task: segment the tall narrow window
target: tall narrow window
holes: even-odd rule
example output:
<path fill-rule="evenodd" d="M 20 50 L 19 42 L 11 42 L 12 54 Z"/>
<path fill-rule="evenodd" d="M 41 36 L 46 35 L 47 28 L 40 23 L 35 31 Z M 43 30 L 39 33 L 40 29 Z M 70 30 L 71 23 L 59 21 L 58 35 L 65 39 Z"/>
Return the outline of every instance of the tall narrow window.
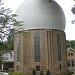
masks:
<path fill-rule="evenodd" d="M 17 36 L 17 53 L 16 51 L 17 55 L 16 53 L 17 57 L 17 62 L 21 61 L 20 60 L 20 49 L 19 51 L 20 47 L 20 43 L 19 36 Z"/>
<path fill-rule="evenodd" d="M 34 44 L 35 56 L 35 62 L 40 62 L 40 33 L 36 32 L 34 34 Z"/>
<path fill-rule="evenodd" d="M 74 60 L 71 60 L 71 66 L 74 67 Z"/>
<path fill-rule="evenodd" d="M 61 64 L 59 65 L 60 67 L 60 71 L 61 69 Z"/>
<path fill-rule="evenodd" d="M 71 56 L 73 56 L 73 53 L 71 53 Z"/>
<path fill-rule="evenodd" d="M 70 53 L 68 53 L 68 56 L 70 56 Z"/>
<path fill-rule="evenodd" d="M 57 34 L 57 44 L 58 56 L 58 61 L 61 61 L 61 38 L 59 34 Z"/>
<path fill-rule="evenodd" d="M 70 61 L 68 59 L 67 64 L 67 66 L 70 67 Z"/>

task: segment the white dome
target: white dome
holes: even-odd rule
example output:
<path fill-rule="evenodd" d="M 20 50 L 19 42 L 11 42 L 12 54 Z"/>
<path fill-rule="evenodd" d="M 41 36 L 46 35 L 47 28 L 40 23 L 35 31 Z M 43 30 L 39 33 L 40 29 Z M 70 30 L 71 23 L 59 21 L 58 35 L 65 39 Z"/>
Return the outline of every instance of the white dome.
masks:
<path fill-rule="evenodd" d="M 16 12 L 17 15 L 19 15 L 15 18 L 19 21 L 24 21 L 24 25 L 22 27 L 25 29 L 56 29 L 64 31 L 65 30 L 65 26 L 66 22 L 64 13 L 62 9 L 59 5 L 59 4 L 52 0 L 50 3 L 49 0 L 24 0 L 23 2 L 18 8 Z"/>

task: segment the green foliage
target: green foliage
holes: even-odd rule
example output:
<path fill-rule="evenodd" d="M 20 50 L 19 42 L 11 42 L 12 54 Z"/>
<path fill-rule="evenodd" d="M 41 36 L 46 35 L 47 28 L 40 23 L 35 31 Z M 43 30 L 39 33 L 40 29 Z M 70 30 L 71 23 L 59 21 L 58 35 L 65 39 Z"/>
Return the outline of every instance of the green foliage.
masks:
<path fill-rule="evenodd" d="M 75 49 L 75 40 L 69 40 L 71 41 L 67 40 L 66 41 L 67 48 L 71 47 L 71 48 Z"/>
<path fill-rule="evenodd" d="M 49 70 L 47 70 L 46 75 L 51 75 Z"/>
<path fill-rule="evenodd" d="M 0 50 L 13 50 L 13 42 L 14 34 L 14 30 L 12 28 L 8 36 L 7 41 L 3 42 L 0 43 Z"/>
<path fill-rule="evenodd" d="M 13 26 L 22 26 L 23 25 L 21 21 L 18 21 L 14 18 L 18 15 L 10 13 L 13 11 L 9 8 L 6 8 L 2 5 L 5 3 L 2 3 L 2 0 L 0 0 L 0 50 L 13 50 L 13 40 L 14 30 Z M 6 42 L 4 41 L 6 39 L 8 40 Z M 8 37 L 9 38 L 7 38 L 7 37 Z"/>
<path fill-rule="evenodd" d="M 7 43 L 8 49 L 9 50 L 13 50 L 13 45 L 14 33 L 14 29 L 12 29 L 9 34 L 7 40 L 6 45 Z"/>
<path fill-rule="evenodd" d="M 74 15 L 75 15 L 75 4 L 73 4 L 73 6 L 71 10 Z M 75 20 L 70 21 L 73 23 L 71 24 L 75 24 Z M 75 0 L 72 0 L 74 1 L 75 1 Z"/>
<path fill-rule="evenodd" d="M 13 75 L 13 72 L 9 72 L 9 75 Z"/>
<path fill-rule="evenodd" d="M 13 72 L 13 74 L 11 75 L 21 75 L 21 74 L 17 72 Z"/>
<path fill-rule="evenodd" d="M 6 71 L 9 75 L 13 75 L 14 71 L 13 69 L 10 69 Z"/>
<path fill-rule="evenodd" d="M 1 72 L 7 72 L 5 70 L 1 70 Z"/>
<path fill-rule="evenodd" d="M 36 75 L 36 71 L 34 70 L 33 69 L 32 75 Z"/>
<path fill-rule="evenodd" d="M 0 42 L 0 50 L 7 50 L 8 47 L 7 46 L 6 42 L 2 43 L 4 42 Z"/>
<path fill-rule="evenodd" d="M 71 10 L 74 15 L 75 13 L 75 5 L 74 5 Z M 75 0 L 74 0 L 74 1 L 75 1 Z"/>
<path fill-rule="evenodd" d="M 2 41 L 2 43 L 7 36 L 8 36 L 10 31 L 13 27 L 14 26 L 22 26 L 23 25 L 21 21 L 18 21 L 14 18 L 18 15 L 14 14 L 11 14 L 12 10 L 10 8 L 6 8 L 3 6 L 4 2 L 3 4 L 1 0 L 0 2 L 0 41 Z"/>

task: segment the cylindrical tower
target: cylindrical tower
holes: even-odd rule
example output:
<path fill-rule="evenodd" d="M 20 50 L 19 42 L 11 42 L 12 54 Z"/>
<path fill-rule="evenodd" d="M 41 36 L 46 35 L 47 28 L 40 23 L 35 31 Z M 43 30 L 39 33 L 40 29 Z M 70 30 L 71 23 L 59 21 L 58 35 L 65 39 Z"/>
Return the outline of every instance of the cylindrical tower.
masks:
<path fill-rule="evenodd" d="M 63 74 L 67 73 L 67 67 L 66 50 L 66 39 L 64 29 L 65 31 L 65 26 L 66 22 L 64 13 L 62 9 L 59 4 L 52 0 L 24 0 L 23 2 L 18 8 L 16 12 L 17 15 L 19 15 L 15 18 L 19 21 L 23 21 L 23 26 L 21 27 L 15 27 L 17 30 L 20 29 L 16 34 L 15 32 L 14 42 L 15 58 L 15 66 L 14 64 L 15 71 L 17 71 L 24 75 L 30 75 L 34 73 L 36 73 L 36 75 L 42 74 L 46 75 L 46 73 L 50 73 L 52 75 L 65 75 Z"/>

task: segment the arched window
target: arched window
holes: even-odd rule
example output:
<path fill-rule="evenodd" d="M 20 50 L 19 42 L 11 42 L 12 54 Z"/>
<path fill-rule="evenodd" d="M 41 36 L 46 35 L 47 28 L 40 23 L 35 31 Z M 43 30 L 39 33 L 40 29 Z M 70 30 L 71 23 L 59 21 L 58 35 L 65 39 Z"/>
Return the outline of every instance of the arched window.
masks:
<path fill-rule="evenodd" d="M 68 56 L 73 56 L 73 53 L 68 53 Z"/>
<path fill-rule="evenodd" d="M 70 53 L 68 53 L 68 56 L 70 56 Z"/>
<path fill-rule="evenodd" d="M 73 56 L 73 53 L 71 53 L 71 56 Z"/>

